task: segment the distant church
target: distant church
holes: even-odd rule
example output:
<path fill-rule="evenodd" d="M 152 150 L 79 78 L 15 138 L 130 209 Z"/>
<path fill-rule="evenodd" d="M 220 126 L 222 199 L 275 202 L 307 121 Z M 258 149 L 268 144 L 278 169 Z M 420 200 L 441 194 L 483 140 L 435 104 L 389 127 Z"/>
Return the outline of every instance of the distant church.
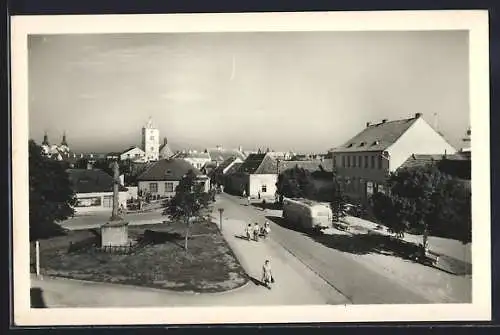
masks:
<path fill-rule="evenodd" d="M 70 155 L 70 149 L 68 145 L 65 132 L 63 135 L 60 145 L 50 144 L 49 142 L 47 133 L 44 134 L 44 139 L 41 146 L 44 155 L 53 158 L 57 160 L 62 160 L 68 158 Z"/>

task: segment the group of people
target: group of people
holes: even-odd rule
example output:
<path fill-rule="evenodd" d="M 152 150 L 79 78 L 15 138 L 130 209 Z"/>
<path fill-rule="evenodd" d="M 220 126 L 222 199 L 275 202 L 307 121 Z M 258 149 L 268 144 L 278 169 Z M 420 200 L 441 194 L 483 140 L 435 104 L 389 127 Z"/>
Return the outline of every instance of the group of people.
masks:
<path fill-rule="evenodd" d="M 255 241 L 259 242 L 259 237 L 262 236 L 266 239 L 270 232 L 270 225 L 268 221 L 266 221 L 262 227 L 257 223 L 257 222 L 253 225 L 249 223 L 245 230 L 246 236 L 249 241 L 252 239 Z"/>
<path fill-rule="evenodd" d="M 259 236 L 262 236 L 266 239 L 270 232 L 270 225 L 268 221 L 266 221 L 262 227 L 257 223 L 253 224 L 248 224 L 245 230 L 246 236 L 249 241 L 252 239 L 255 241 L 259 241 Z M 271 271 L 270 261 L 266 260 L 263 266 L 262 271 L 262 282 L 266 287 L 270 289 L 270 284 L 275 282 Z"/>

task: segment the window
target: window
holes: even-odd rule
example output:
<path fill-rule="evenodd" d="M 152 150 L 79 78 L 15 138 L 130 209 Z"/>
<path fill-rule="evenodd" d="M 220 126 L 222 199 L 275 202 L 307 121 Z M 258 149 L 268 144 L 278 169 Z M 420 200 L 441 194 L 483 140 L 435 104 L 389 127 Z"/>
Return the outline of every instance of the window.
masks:
<path fill-rule="evenodd" d="M 150 138 L 150 140 L 154 140 L 155 139 L 154 135 L 151 135 Z"/>
<path fill-rule="evenodd" d="M 378 169 L 382 169 L 382 157 L 380 156 L 378 156 Z"/>
<path fill-rule="evenodd" d="M 346 168 L 344 167 L 346 167 L 345 156 L 342 156 L 342 167 Z"/>
<path fill-rule="evenodd" d="M 101 197 L 88 197 L 86 198 L 78 198 L 75 206 L 78 207 L 96 207 L 101 206 Z"/>
<path fill-rule="evenodd" d="M 351 157 L 353 158 L 353 167 L 357 167 L 356 166 L 357 161 L 356 156 Z"/>
<path fill-rule="evenodd" d="M 154 151 L 154 147 L 150 147 L 150 151 Z"/>
<path fill-rule="evenodd" d="M 367 195 L 372 195 L 373 193 L 373 183 L 369 181 L 366 184 L 366 191 Z"/>
<path fill-rule="evenodd" d="M 336 167 L 336 158 L 334 155 L 333 160 L 333 167 Z"/>
<path fill-rule="evenodd" d="M 377 190 L 377 192 L 384 194 L 385 194 L 385 190 L 383 185 L 378 185 Z"/>
<path fill-rule="evenodd" d="M 174 191 L 173 187 L 173 183 L 171 182 L 166 182 L 165 185 L 165 192 L 172 192 Z"/>
<path fill-rule="evenodd" d="M 267 193 L 267 185 L 262 185 L 261 189 L 262 191 L 262 193 Z"/>
<path fill-rule="evenodd" d="M 112 208 L 113 206 L 113 196 L 104 196 L 103 199 L 103 207 Z"/>
<path fill-rule="evenodd" d="M 149 185 L 149 189 L 151 193 L 157 193 L 158 191 L 158 184 L 156 183 L 150 183 Z"/>
<path fill-rule="evenodd" d="M 362 165 L 362 156 L 359 156 L 358 159 L 358 165 L 361 169 Z"/>
<path fill-rule="evenodd" d="M 368 168 L 368 156 L 365 156 L 365 168 Z"/>
<path fill-rule="evenodd" d="M 375 156 L 371 156 L 371 168 L 374 169 L 375 167 Z"/>
<path fill-rule="evenodd" d="M 347 156 L 347 167 L 350 167 L 351 165 L 351 156 Z"/>

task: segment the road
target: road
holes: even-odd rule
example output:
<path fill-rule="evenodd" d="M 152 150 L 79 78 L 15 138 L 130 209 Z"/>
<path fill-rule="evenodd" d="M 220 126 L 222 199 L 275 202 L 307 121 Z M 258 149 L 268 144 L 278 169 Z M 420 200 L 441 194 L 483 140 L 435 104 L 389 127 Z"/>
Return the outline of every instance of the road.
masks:
<path fill-rule="evenodd" d="M 224 208 L 222 224 L 222 233 L 247 273 L 253 279 L 259 279 L 262 264 L 265 259 L 270 259 L 277 282 L 271 292 L 254 282 L 235 291 L 213 295 L 209 294 L 194 295 L 111 284 L 90 283 L 61 279 L 32 279 L 32 287 L 41 288 L 48 307 L 163 306 L 225 305 L 229 306 L 246 305 L 349 304 L 395 304 L 434 303 L 453 302 L 446 299 L 448 282 L 434 282 L 441 294 L 436 294 L 437 290 L 426 292 L 418 288 L 418 276 L 430 278 L 436 274 L 442 279 L 444 275 L 431 268 L 421 269 L 409 263 L 400 268 L 394 265 L 397 260 L 386 258 L 386 264 L 380 264 L 373 256 L 371 263 L 361 260 L 363 256 L 338 250 L 303 233 L 286 227 L 280 219 L 281 211 L 271 210 L 262 210 L 254 206 L 247 206 L 245 199 L 225 194 L 219 194 L 212 215 L 215 222 L 219 222 L 218 208 Z M 246 224 L 257 222 L 262 223 L 266 220 L 271 221 L 271 234 L 268 239 L 257 243 L 241 239 Z M 63 225 L 71 229 L 100 225 L 108 216 L 81 217 L 68 221 Z M 164 219 L 159 212 L 128 215 L 126 219 L 134 224 L 140 224 L 144 222 L 160 222 Z M 397 276 L 386 275 L 380 270 L 383 266 L 391 268 L 393 272 L 402 271 L 408 274 L 404 280 L 398 280 Z M 468 283 L 463 288 L 459 287 L 453 289 L 466 292 Z"/>
<path fill-rule="evenodd" d="M 221 194 L 221 205 L 226 204 L 231 214 L 242 218 L 246 218 L 251 222 L 258 222 L 262 223 L 266 220 L 266 216 L 271 220 L 271 238 L 296 257 L 309 268 L 316 273 L 332 286 L 342 293 L 352 304 L 394 304 L 417 303 L 433 303 L 428 298 L 411 289 L 411 285 L 406 286 L 374 271 L 358 262 L 351 255 L 326 246 L 316 241 L 304 234 L 281 226 L 277 217 L 280 212 L 267 210 L 263 211 L 253 206 L 246 206 L 245 199 L 225 194 Z"/>

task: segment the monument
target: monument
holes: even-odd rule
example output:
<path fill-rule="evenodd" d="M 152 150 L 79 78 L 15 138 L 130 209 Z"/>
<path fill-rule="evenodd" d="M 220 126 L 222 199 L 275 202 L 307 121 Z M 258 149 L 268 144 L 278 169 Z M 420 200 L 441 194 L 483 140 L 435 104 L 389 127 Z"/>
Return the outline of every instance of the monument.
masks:
<path fill-rule="evenodd" d="M 114 179 L 113 188 L 113 205 L 112 214 L 108 222 L 101 226 L 101 246 L 104 250 L 108 249 L 112 250 L 115 247 L 124 247 L 129 245 L 128 232 L 128 222 L 125 222 L 119 215 L 119 191 L 120 183 L 118 162 L 114 160 L 113 165 Z"/>

